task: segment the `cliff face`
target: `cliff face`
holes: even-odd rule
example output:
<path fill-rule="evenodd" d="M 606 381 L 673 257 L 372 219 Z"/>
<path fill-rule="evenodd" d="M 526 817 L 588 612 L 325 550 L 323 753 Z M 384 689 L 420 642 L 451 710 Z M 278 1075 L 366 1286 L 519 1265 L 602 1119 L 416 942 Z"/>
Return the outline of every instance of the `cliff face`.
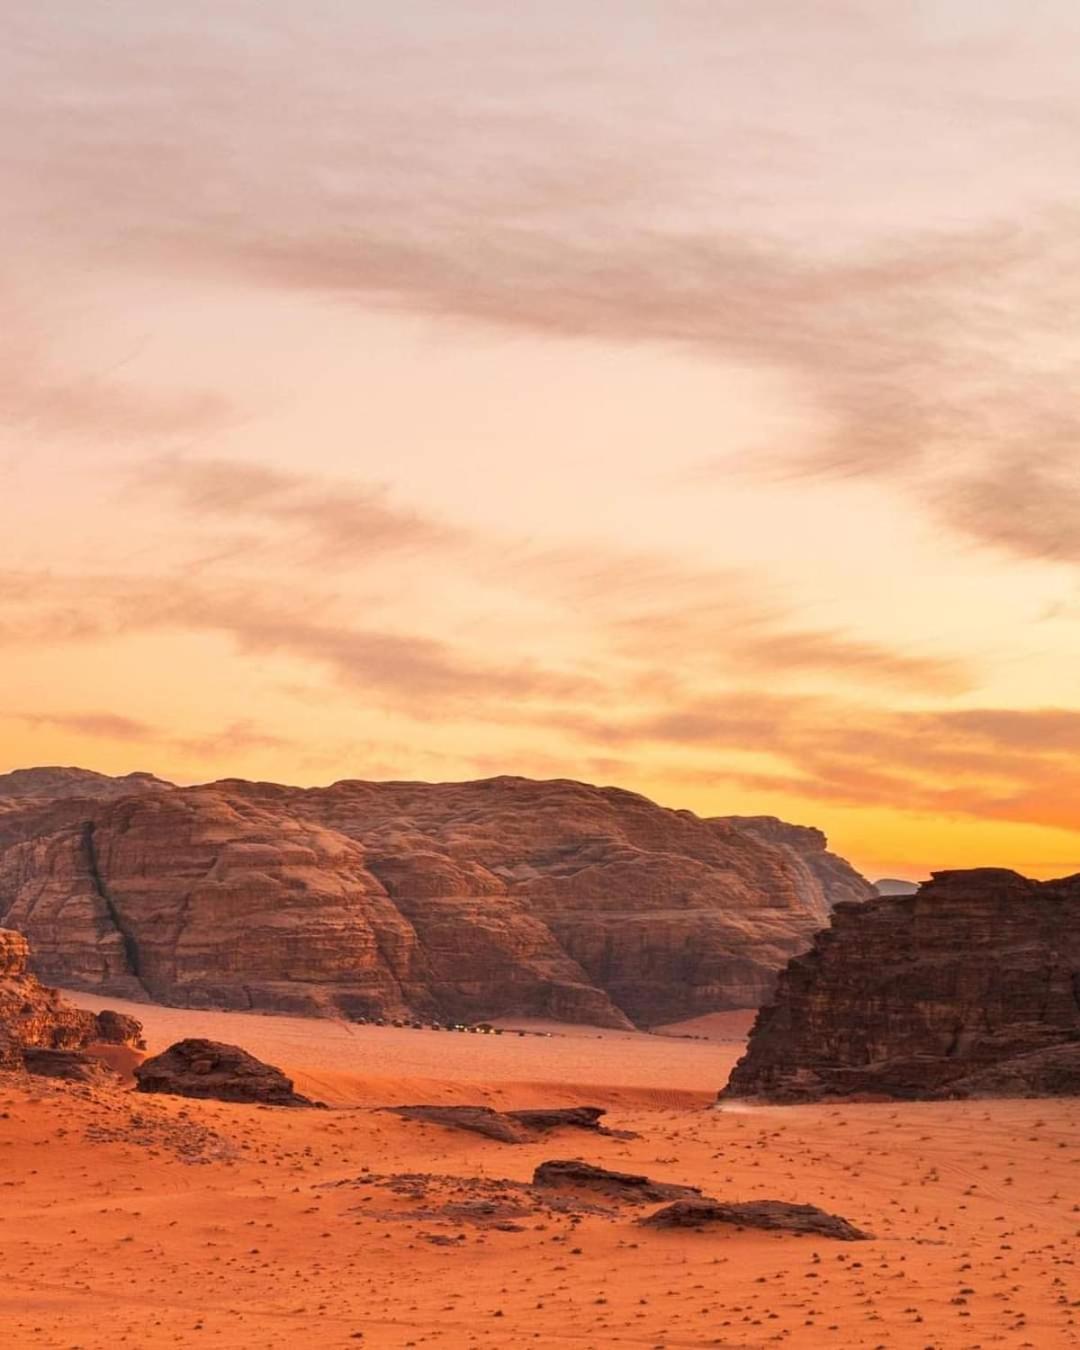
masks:
<path fill-rule="evenodd" d="M 142 1031 L 137 1022 L 111 1012 L 95 1014 L 70 1006 L 56 990 L 44 987 L 29 970 L 30 946 L 23 934 L 0 928 L 0 1070 L 19 1069 L 23 1064 L 23 1052 L 28 1049 L 78 1049 L 97 1042 L 136 1044 Z"/>
<path fill-rule="evenodd" d="M 792 960 L 780 977 L 773 1004 L 760 1011 L 746 1054 L 734 1071 L 724 1097 L 760 1096 L 775 1101 L 808 1101 L 830 1096 L 870 1093 L 903 1099 L 959 1095 L 1080 1093 L 1080 876 L 1043 884 L 1002 869 L 939 872 L 913 896 L 884 897 L 859 905 L 842 904 L 807 954 Z"/>
<path fill-rule="evenodd" d="M 664 809 L 635 794 L 570 782 L 505 778 L 458 784 L 346 782 L 311 791 L 231 780 L 198 788 L 147 787 L 116 800 L 35 802 L 0 819 L 0 917 L 32 936 L 38 969 L 50 979 L 120 994 L 143 993 L 164 1002 L 400 1018 L 476 1019 L 501 1015 L 531 1015 L 617 1026 L 654 1023 L 762 1001 L 787 957 L 805 948 L 837 898 L 829 878 L 788 846 L 725 822 Z"/>
<path fill-rule="evenodd" d="M 818 882 L 828 903 L 833 905 L 846 901 L 863 902 L 875 893 L 874 887 L 844 859 L 829 851 L 825 834 L 817 828 L 791 824 L 770 816 L 732 816 L 720 818 L 766 843 L 784 848 L 795 858 L 801 861 Z"/>

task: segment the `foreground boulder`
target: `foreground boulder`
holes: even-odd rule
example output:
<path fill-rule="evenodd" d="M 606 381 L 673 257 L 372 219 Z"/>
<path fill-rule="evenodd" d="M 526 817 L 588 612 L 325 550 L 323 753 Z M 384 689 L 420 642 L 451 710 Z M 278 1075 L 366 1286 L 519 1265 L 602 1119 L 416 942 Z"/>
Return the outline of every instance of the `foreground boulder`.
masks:
<path fill-rule="evenodd" d="M 509 1015 L 618 1027 L 663 1024 L 718 1010 L 759 1006 L 788 957 L 805 949 L 837 900 L 869 897 L 870 885 L 826 850 L 824 835 L 773 821 L 708 819 L 662 807 L 635 793 L 563 780 L 540 782 L 513 777 L 452 784 L 343 782 L 320 790 L 234 780 L 180 789 L 143 775 L 123 780 L 55 770 L 10 776 L 0 787 L 0 919 L 32 937 L 38 973 L 56 983 L 183 1006 L 241 1008 L 353 1018 L 472 1023 Z"/>
<path fill-rule="evenodd" d="M 0 1070 L 24 1069 L 28 1051 L 77 1051 L 96 1043 L 136 1046 L 142 1045 L 142 1027 L 136 1020 L 110 1011 L 97 1014 L 75 1007 L 66 1001 L 57 990 L 45 986 L 30 972 L 30 946 L 21 933 L 0 928 Z"/>
<path fill-rule="evenodd" d="M 819 934 L 810 953 L 791 962 L 781 977 L 774 1003 L 760 1012 L 747 1048 L 720 1097 L 757 1097 L 779 1102 L 797 1102 L 852 1095 L 903 1099 L 972 1096 L 1054 1096 L 1080 1093 L 1080 876 L 1040 884 L 1004 869 L 939 872 L 913 896 L 885 896 L 864 904 L 838 906 L 831 927 Z"/>
<path fill-rule="evenodd" d="M 146 1093 L 158 1093 L 239 1103 L 249 1103 L 293 1107 L 313 1107 L 319 1104 L 295 1092 L 293 1082 L 277 1067 L 264 1063 L 237 1046 L 196 1038 L 189 1038 L 176 1043 L 160 1054 L 145 1061 L 134 1070 L 138 1091 Z"/>
<path fill-rule="evenodd" d="M 727 1203 L 705 1198 L 691 1198 L 680 1200 L 640 1220 L 643 1226 L 658 1228 L 687 1228 L 698 1229 L 718 1224 L 783 1231 L 848 1241 L 870 1239 L 872 1235 L 859 1229 L 843 1218 L 813 1206 L 774 1201 Z"/>
<path fill-rule="evenodd" d="M 411 1105 L 385 1109 L 404 1119 L 475 1133 L 507 1143 L 517 1144 L 533 1141 L 542 1133 L 558 1128 L 578 1128 L 600 1133 L 610 1133 L 599 1123 L 605 1112 L 603 1108 L 589 1106 L 569 1108 L 531 1109 L 500 1112 L 488 1107 L 465 1105 L 440 1106 L 436 1105 Z"/>
<path fill-rule="evenodd" d="M 576 1160 L 553 1160 L 540 1164 L 534 1171 L 533 1186 L 541 1189 L 564 1190 L 593 1193 L 612 1199 L 633 1203 L 652 1203 L 675 1199 L 702 1196 L 699 1188 L 655 1181 L 645 1175 L 619 1172 Z"/>

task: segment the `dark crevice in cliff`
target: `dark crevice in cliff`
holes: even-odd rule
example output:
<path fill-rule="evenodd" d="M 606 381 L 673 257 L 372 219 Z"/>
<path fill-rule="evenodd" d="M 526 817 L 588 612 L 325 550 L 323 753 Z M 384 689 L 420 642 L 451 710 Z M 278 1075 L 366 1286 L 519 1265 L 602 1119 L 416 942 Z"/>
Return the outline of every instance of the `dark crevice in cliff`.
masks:
<path fill-rule="evenodd" d="M 375 947 L 386 972 L 397 991 L 398 996 L 404 1005 L 409 1006 L 410 1000 L 405 990 L 403 981 L 397 970 L 397 964 L 392 956 L 391 949 L 384 939 L 377 924 L 371 923 L 370 929 Z"/>
<path fill-rule="evenodd" d="M 93 885 L 122 941 L 130 973 L 142 983 L 142 974 L 140 953 L 136 939 L 123 922 L 118 909 L 105 884 L 100 869 L 95 840 L 95 824 L 91 821 L 84 826 L 83 841 L 89 875 Z"/>

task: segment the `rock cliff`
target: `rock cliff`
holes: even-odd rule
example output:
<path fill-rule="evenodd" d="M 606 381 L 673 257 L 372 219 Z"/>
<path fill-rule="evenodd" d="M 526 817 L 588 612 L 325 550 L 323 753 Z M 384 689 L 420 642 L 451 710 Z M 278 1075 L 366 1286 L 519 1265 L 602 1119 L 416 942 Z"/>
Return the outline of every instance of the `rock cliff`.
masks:
<path fill-rule="evenodd" d="M 800 861 L 818 882 L 830 907 L 844 901 L 865 901 L 875 889 L 844 859 L 828 850 L 826 835 L 818 828 L 791 824 L 770 816 L 730 816 L 716 819 L 729 823 L 768 844 L 784 848 L 794 858 Z"/>
<path fill-rule="evenodd" d="M 0 1070 L 20 1069 L 25 1064 L 24 1052 L 33 1048 L 52 1050 L 78 1049 L 99 1042 L 134 1045 L 140 1042 L 141 1028 L 136 1021 L 110 1011 L 96 1014 L 76 1008 L 66 1002 L 56 990 L 43 986 L 29 970 L 30 946 L 23 934 L 0 928 Z"/>
<path fill-rule="evenodd" d="M 1080 1094 L 1080 876 L 1041 884 L 1004 869 L 939 872 L 913 896 L 882 897 L 860 905 L 844 904 L 835 909 L 831 927 L 819 933 L 810 952 L 792 960 L 780 977 L 774 1002 L 759 1013 L 748 1048 L 722 1095 L 794 1102 L 859 1093 L 907 1099 L 951 1096 Z"/>
<path fill-rule="evenodd" d="M 31 935 L 40 973 L 60 983 L 191 1006 L 250 1007 L 341 1016 L 475 1020 L 503 1015 L 535 1016 L 615 1026 L 658 1023 L 762 1002 L 787 958 L 806 947 L 837 899 L 870 894 L 870 886 L 829 853 L 817 831 L 798 831 L 799 845 L 738 823 L 664 809 L 636 794 L 572 782 L 502 778 L 458 784 L 344 782 L 311 791 L 233 779 L 195 788 L 173 788 L 142 776 L 134 794 L 31 801 L 0 816 L 0 919 Z"/>

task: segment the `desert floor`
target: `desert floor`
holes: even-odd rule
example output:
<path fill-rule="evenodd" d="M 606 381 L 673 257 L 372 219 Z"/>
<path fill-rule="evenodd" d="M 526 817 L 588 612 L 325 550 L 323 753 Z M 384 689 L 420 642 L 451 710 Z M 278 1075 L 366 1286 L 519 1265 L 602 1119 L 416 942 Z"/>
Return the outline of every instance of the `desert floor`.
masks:
<path fill-rule="evenodd" d="M 109 1350 L 119 1347 L 609 1347 L 1018 1347 L 1041 1350 L 1080 1345 L 1080 1101 L 712 1109 L 712 1099 L 738 1053 L 738 1019 L 693 1029 L 719 1038 L 707 1041 L 568 1029 L 558 1036 L 484 1037 L 138 1006 L 154 1051 L 186 1033 L 233 1041 L 293 1072 L 299 1088 L 332 1104 L 328 1112 L 250 1107 L 139 1095 L 127 1090 L 0 1078 L 0 1346 Z M 818 1204 L 875 1233 L 872 1242 L 848 1243 L 730 1229 L 667 1234 L 636 1225 L 644 1209 L 602 1214 L 531 1209 L 498 1179 L 528 1180 L 539 1161 L 572 1157 L 693 1185 L 724 1199 L 771 1198 Z M 609 1107 L 608 1124 L 640 1135 L 632 1140 L 563 1130 L 535 1144 L 511 1145 L 386 1115 L 378 1105 L 419 1102 L 474 1102 L 507 1107 L 583 1102 Z"/>

